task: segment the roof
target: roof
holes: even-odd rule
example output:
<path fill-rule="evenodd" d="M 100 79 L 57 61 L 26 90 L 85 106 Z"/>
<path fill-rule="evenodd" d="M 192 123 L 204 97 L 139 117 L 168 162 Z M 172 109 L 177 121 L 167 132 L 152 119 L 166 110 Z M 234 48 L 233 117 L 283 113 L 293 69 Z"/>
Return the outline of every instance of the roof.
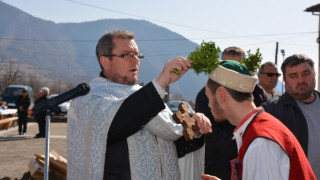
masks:
<path fill-rule="evenodd" d="M 304 10 L 307 12 L 320 12 L 320 4 L 318 4 L 313 6 L 312 6 Z"/>
<path fill-rule="evenodd" d="M 30 86 L 22 85 L 9 85 L 8 87 L 13 88 L 17 88 L 28 89 L 32 88 Z"/>

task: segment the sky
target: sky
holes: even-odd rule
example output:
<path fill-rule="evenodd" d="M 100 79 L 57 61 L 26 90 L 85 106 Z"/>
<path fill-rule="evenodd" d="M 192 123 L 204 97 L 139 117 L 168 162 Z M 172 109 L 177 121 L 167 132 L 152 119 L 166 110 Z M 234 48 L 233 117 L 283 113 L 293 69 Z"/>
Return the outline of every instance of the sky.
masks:
<path fill-rule="evenodd" d="M 275 62 L 276 52 L 276 44 L 278 41 L 279 49 L 277 59 L 278 68 L 285 58 L 294 54 L 304 54 L 312 58 L 315 62 L 316 72 L 318 72 L 319 51 L 319 47 L 316 41 L 319 29 L 319 16 L 303 10 L 309 7 L 320 3 L 320 0 L 207 0 L 142 0 L 92 0 L 88 1 L 82 0 L 56 0 L 52 1 L 34 0 L 2 0 L 2 1 L 36 17 L 58 23 L 67 22 L 83 22 L 104 19 L 133 19 L 146 20 L 175 32 L 185 37 L 190 40 L 199 44 L 203 41 L 214 41 L 222 50 L 227 47 L 232 46 L 238 46 L 242 48 L 246 51 L 251 50 L 254 54 L 259 47 L 263 58 L 263 62 L 270 61 Z M 283 56 L 280 52 L 281 48 L 286 52 Z"/>

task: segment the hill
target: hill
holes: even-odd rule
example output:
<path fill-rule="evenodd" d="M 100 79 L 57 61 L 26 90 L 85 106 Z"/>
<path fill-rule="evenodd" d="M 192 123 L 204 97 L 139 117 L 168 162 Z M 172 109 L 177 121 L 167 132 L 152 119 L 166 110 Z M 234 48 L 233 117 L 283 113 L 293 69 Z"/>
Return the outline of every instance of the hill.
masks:
<path fill-rule="evenodd" d="M 145 58 L 141 63 L 141 67 L 138 81 L 146 83 L 150 81 L 160 73 L 166 61 L 177 56 L 187 56 L 190 52 L 194 50 L 197 44 L 172 31 L 144 20 L 122 19 L 106 19 L 89 22 L 75 23 L 56 23 L 34 17 L 18 9 L 4 3 L 0 1 L 0 23 L 2 28 L 0 30 L 0 63 L 13 63 L 19 65 L 19 70 L 26 74 L 30 73 L 46 81 L 50 81 L 54 79 L 60 79 L 65 83 L 71 83 L 75 84 L 88 81 L 99 74 L 100 70 L 95 54 L 95 46 L 100 36 L 106 31 L 117 29 L 124 29 L 136 33 L 136 39 L 140 52 L 144 54 Z M 191 70 L 177 82 L 171 85 L 170 92 L 180 93 L 186 98 L 194 100 L 199 90 L 204 86 L 206 79 L 204 75 L 198 76 Z M 0 64 L 0 70 L 7 67 Z"/>

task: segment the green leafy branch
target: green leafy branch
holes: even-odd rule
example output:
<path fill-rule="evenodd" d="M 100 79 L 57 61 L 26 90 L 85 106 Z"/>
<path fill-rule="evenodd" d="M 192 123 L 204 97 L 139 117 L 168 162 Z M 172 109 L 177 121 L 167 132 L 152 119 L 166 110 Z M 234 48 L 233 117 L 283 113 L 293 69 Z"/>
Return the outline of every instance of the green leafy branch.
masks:
<path fill-rule="evenodd" d="M 187 59 L 193 60 L 191 67 L 195 72 L 197 74 L 203 72 L 206 74 L 210 73 L 213 70 L 219 66 L 219 60 L 218 62 L 219 54 L 221 51 L 219 47 L 216 47 L 215 42 L 209 41 L 210 42 L 205 42 L 203 41 L 200 46 L 201 47 L 196 47 L 196 49 L 188 55 Z"/>
<path fill-rule="evenodd" d="M 244 58 L 241 63 L 245 66 L 246 66 L 249 71 L 251 72 L 255 72 L 259 69 L 263 58 L 262 59 L 262 54 L 260 53 L 260 49 L 258 48 L 255 54 L 251 54 L 251 52 L 249 49 L 247 52 L 247 58 Z"/>

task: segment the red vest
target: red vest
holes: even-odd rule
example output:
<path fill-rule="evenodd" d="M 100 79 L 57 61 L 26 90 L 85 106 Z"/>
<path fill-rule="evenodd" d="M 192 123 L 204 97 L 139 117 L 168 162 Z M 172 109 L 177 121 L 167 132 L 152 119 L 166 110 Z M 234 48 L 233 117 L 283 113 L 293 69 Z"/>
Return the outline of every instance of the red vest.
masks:
<path fill-rule="evenodd" d="M 277 119 L 268 113 L 264 112 L 256 116 L 250 123 L 244 133 L 242 141 L 242 146 L 240 147 L 239 154 L 238 158 L 239 158 L 238 170 L 240 178 L 242 177 L 243 158 L 249 145 L 255 138 L 260 137 L 266 138 L 278 143 L 288 156 L 290 160 L 290 164 L 289 179 L 302 179 L 306 180 L 316 179 L 314 174 L 309 163 L 305 154 L 297 139 L 288 128 Z M 237 174 L 234 171 L 233 174 Z"/>

